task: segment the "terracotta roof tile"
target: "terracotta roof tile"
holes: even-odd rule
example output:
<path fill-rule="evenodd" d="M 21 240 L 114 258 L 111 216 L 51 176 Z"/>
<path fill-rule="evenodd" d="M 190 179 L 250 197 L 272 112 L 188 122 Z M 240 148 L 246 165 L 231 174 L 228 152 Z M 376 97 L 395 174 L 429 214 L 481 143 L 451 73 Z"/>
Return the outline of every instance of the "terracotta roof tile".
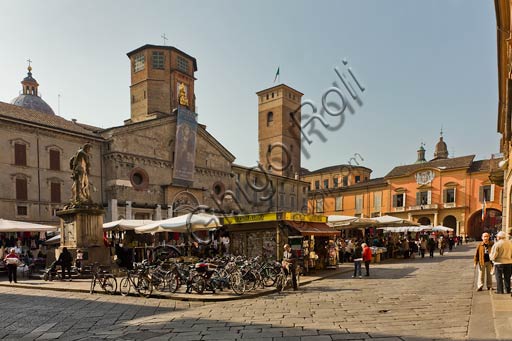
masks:
<path fill-rule="evenodd" d="M 93 133 L 89 130 L 84 128 L 80 125 L 56 115 L 50 115 L 46 113 L 28 109 L 14 105 L 9 104 L 4 102 L 0 102 L 0 119 L 3 118 L 13 119 L 22 122 L 39 125 L 43 127 L 55 128 L 96 138 L 102 138 L 98 135 Z"/>
<path fill-rule="evenodd" d="M 415 172 L 416 171 L 425 168 L 430 168 L 428 167 L 437 168 L 444 167 L 443 169 L 470 168 L 473 162 L 475 155 L 467 155 L 469 156 L 455 157 L 457 158 L 442 159 L 434 160 L 426 162 L 394 167 L 384 178 L 394 177 L 405 176 Z"/>

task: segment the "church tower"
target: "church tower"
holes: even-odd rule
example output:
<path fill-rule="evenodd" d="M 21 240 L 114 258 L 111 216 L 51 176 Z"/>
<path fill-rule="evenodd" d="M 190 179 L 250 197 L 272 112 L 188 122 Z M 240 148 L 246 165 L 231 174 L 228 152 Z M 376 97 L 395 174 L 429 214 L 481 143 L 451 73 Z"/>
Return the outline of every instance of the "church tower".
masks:
<path fill-rule="evenodd" d="M 300 173 L 301 157 L 301 113 L 300 109 L 302 93 L 284 84 L 281 84 L 276 86 L 257 92 L 258 100 L 258 131 L 259 153 L 259 161 L 266 171 L 283 176 L 293 178 Z"/>
<path fill-rule="evenodd" d="M 434 158 L 433 160 L 443 159 L 447 159 L 449 154 L 447 146 L 443 139 L 443 133 L 441 130 L 440 138 L 438 142 L 435 147 Z"/>
<path fill-rule="evenodd" d="M 170 46 L 145 45 L 126 54 L 130 58 L 131 72 L 130 99 L 131 105 L 131 119 L 125 123 L 132 123 L 154 118 L 160 115 L 170 114 L 178 107 L 180 96 L 182 100 L 182 105 L 195 113 L 194 74 L 197 70 L 197 63 L 195 58 L 174 47 Z"/>

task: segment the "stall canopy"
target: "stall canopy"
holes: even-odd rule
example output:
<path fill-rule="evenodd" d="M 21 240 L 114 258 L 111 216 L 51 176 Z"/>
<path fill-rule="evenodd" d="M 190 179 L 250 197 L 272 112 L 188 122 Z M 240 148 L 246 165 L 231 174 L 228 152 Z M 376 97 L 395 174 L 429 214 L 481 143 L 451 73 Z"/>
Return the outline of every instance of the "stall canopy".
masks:
<path fill-rule="evenodd" d="M 432 226 L 428 226 L 422 225 L 420 226 L 409 226 L 389 227 L 381 227 L 377 228 L 387 232 L 397 233 L 418 232 L 428 231 L 432 230 Z"/>
<path fill-rule="evenodd" d="M 378 217 L 370 218 L 376 222 L 376 226 L 396 227 L 403 226 L 419 226 L 419 224 L 413 222 L 406 219 L 399 218 L 393 216 L 386 215 Z"/>
<path fill-rule="evenodd" d="M 433 233 L 434 232 L 450 232 L 454 231 L 454 229 L 449 227 L 441 226 L 443 225 L 439 225 L 432 228 Z"/>
<path fill-rule="evenodd" d="M 120 219 L 122 220 L 111 221 L 113 222 L 104 223 L 103 226 L 104 231 L 118 230 L 119 231 L 133 230 L 137 227 L 145 225 L 154 222 L 153 220 L 136 220 Z"/>
<path fill-rule="evenodd" d="M 140 234 L 145 233 L 168 232 L 179 232 L 183 233 L 187 232 L 187 225 L 190 225 L 191 231 L 209 230 L 217 228 L 222 226 L 217 216 L 204 213 L 200 213 L 196 214 L 189 214 L 158 221 L 151 221 L 151 223 L 134 228 L 135 232 Z"/>
<path fill-rule="evenodd" d="M 338 230 L 350 229 L 357 228 L 363 228 L 373 226 L 377 223 L 371 218 L 367 218 L 349 217 L 353 219 L 349 219 L 348 220 L 349 216 L 328 216 L 328 225 Z M 335 218 L 337 217 L 343 217 L 341 218 Z M 340 219 L 337 222 L 336 219 Z"/>
<path fill-rule="evenodd" d="M 324 236 L 334 236 L 339 234 L 340 232 L 330 227 L 325 223 L 311 222 L 286 221 L 284 221 L 286 225 L 290 226 L 299 232 L 303 235 Z"/>
<path fill-rule="evenodd" d="M 58 227 L 49 225 L 44 225 L 38 224 L 19 221 L 15 221 L 0 219 L 0 232 L 41 232 L 54 231 L 58 230 Z"/>
<path fill-rule="evenodd" d="M 55 236 L 46 240 L 44 243 L 46 245 L 52 245 L 59 244 L 60 242 L 60 234 L 59 234 Z"/>

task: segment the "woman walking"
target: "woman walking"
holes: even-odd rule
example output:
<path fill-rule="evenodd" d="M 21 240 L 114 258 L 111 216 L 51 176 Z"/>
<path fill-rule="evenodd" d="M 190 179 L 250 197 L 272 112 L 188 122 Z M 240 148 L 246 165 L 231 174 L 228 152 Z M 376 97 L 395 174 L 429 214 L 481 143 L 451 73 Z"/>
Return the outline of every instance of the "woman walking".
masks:
<path fill-rule="evenodd" d="M 354 270 L 354 275 L 351 277 L 354 278 L 359 275 L 359 278 L 362 278 L 361 265 L 362 259 L 363 261 L 362 254 L 362 250 L 363 252 L 361 245 L 360 246 L 357 242 L 353 252 Z"/>

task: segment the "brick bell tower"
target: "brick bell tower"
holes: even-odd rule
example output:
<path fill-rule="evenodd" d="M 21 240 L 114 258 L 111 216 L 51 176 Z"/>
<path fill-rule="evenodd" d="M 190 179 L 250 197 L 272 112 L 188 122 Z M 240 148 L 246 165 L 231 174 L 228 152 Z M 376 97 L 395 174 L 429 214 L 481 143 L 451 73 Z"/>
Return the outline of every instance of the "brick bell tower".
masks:
<path fill-rule="evenodd" d="M 197 70 L 197 63 L 195 58 L 172 46 L 145 45 L 126 54 L 130 58 L 131 74 L 130 96 L 131 108 L 131 118 L 125 123 L 132 123 L 154 118 L 160 115 L 170 114 L 178 107 L 179 93 L 184 91 L 188 102 L 188 109 L 195 113 L 195 105 L 194 84 L 195 78 L 194 74 Z"/>
<path fill-rule="evenodd" d="M 258 125 L 259 161 L 267 172 L 287 177 L 293 178 L 300 173 L 301 157 L 301 132 L 300 128 L 301 118 L 300 104 L 301 104 L 302 93 L 284 84 L 281 84 L 276 86 L 257 92 L 258 100 Z"/>

